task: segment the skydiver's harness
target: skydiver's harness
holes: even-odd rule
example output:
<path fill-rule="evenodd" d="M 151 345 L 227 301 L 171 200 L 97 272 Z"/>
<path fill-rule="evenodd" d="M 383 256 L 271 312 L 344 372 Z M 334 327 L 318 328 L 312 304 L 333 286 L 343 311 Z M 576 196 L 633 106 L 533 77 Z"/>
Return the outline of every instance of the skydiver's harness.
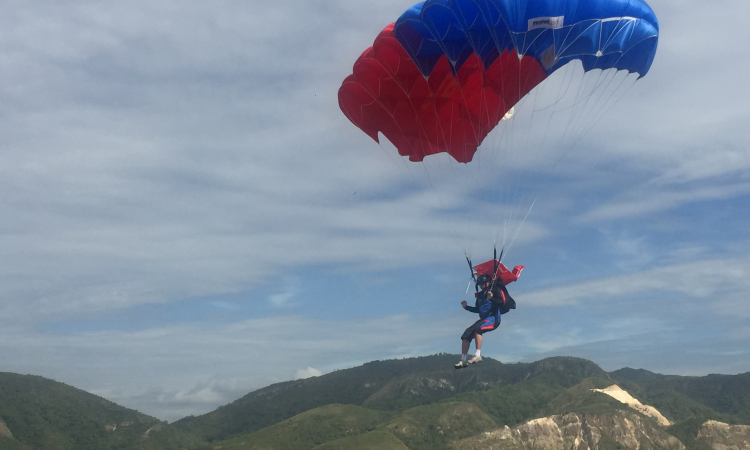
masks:
<path fill-rule="evenodd" d="M 497 312 L 504 314 L 516 308 L 516 302 L 509 294 L 502 280 L 498 280 L 498 270 L 500 269 L 501 259 L 503 255 L 504 249 L 501 249 L 500 258 L 497 257 L 497 251 L 495 247 L 494 251 L 493 266 L 490 289 L 487 292 L 493 292 L 493 299 L 497 297 L 502 298 L 502 303 L 491 300 L 498 307 L 494 308 L 493 315 L 495 315 L 495 322 L 498 323 L 498 317 L 496 317 Z M 477 277 L 477 272 L 468 256 L 465 256 L 471 271 L 471 275 L 475 285 L 475 298 L 480 295 Z M 498 282 L 499 288 L 495 285 Z M 486 299 L 486 293 L 484 294 Z"/>

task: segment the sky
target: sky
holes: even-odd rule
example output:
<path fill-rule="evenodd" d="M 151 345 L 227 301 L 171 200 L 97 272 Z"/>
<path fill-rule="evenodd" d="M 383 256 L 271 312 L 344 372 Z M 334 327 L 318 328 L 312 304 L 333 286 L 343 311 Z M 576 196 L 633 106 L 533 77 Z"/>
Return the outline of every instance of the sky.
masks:
<path fill-rule="evenodd" d="M 466 188 L 443 183 L 455 164 L 410 166 L 384 141 L 377 144 L 348 121 L 338 108 L 337 91 L 361 52 L 412 3 L 402 0 L 160 1 L 65 1 L 3 1 L 0 17 L 0 371 L 46 376 L 167 421 L 205 413 L 271 383 L 319 375 L 375 360 L 460 352 L 460 333 L 475 320 L 459 303 L 472 298 L 466 255 L 476 263 L 492 258 L 493 245 L 508 246 L 502 261 L 526 266 L 519 281 L 508 286 L 518 305 L 484 341 L 482 354 L 512 364 L 562 354 L 590 359 L 606 370 L 630 367 L 677 375 L 735 374 L 750 371 L 750 235 L 748 231 L 750 192 L 750 90 L 745 88 L 749 59 L 741 42 L 750 42 L 750 32 L 741 18 L 750 14 L 750 4 L 740 0 L 650 0 L 660 23 L 659 47 L 650 73 L 633 84 L 557 157 L 540 150 L 534 159 L 480 166 L 500 171 Z M 519 173 L 525 174 L 515 210 L 490 196 Z M 500 137 L 487 140 L 480 156 L 503 146 Z M 525 138 L 521 109 L 513 127 Z M 524 225 L 508 234 L 505 223 Z"/>

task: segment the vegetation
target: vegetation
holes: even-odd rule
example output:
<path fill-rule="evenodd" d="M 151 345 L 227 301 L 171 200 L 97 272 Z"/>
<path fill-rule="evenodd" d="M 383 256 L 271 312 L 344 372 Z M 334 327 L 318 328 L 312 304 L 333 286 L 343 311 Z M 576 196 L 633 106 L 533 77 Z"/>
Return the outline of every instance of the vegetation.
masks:
<path fill-rule="evenodd" d="M 177 449 L 182 448 L 199 449 L 208 447 L 203 441 L 188 433 L 171 427 L 157 419 L 117 405 L 102 398 L 64 384 L 36 376 L 0 373 L 0 419 L 13 436 L 2 438 L 0 448 L 45 450 L 50 449 L 92 450 L 117 449 Z"/>
<path fill-rule="evenodd" d="M 314 450 L 349 450 L 353 449 L 362 450 L 412 450 L 400 440 L 392 434 L 384 430 L 378 430 L 361 435 L 353 436 L 336 440 L 319 446 Z"/>
<path fill-rule="evenodd" d="M 443 354 L 426 357 L 375 362 L 313 378 L 276 384 L 251 393 L 206 415 L 185 418 L 171 425 L 66 385 L 39 377 L 0 373 L 0 446 L 3 450 L 90 449 L 104 450 L 157 449 L 217 450 L 260 449 L 288 450 L 389 449 L 399 450 L 446 449 L 453 443 L 506 425 L 512 427 L 534 418 L 574 412 L 592 415 L 608 415 L 633 410 L 609 396 L 591 390 L 617 384 L 644 403 L 655 407 L 674 423 L 665 430 L 682 441 L 689 450 L 710 450 L 705 443 L 696 439 L 698 430 L 708 418 L 732 424 L 750 424 L 750 373 L 732 376 L 683 377 L 662 375 L 642 370 L 623 369 L 608 374 L 588 360 L 560 356 L 526 364 L 504 364 L 487 358 L 480 364 L 458 371 L 451 368 L 457 357 Z M 612 436 L 603 436 L 598 445 L 600 450 L 625 450 Z"/>
<path fill-rule="evenodd" d="M 194 432 L 209 441 L 225 439 L 245 433 L 252 432 L 290 418 L 305 411 L 332 403 L 362 405 L 366 399 L 380 390 L 390 381 L 396 378 L 417 372 L 431 372 L 451 366 L 455 361 L 454 355 L 434 355 L 436 356 L 386 361 L 374 361 L 355 368 L 333 372 L 323 376 L 275 384 L 251 393 L 210 413 L 197 417 L 189 416 L 172 424 L 181 429 Z"/>
<path fill-rule="evenodd" d="M 729 423 L 750 423 L 750 372 L 737 375 L 710 375 L 703 377 L 688 377 L 656 374 L 643 370 L 626 369 L 612 372 L 613 377 L 620 382 L 623 389 L 636 391 L 644 400 L 658 409 L 669 418 L 671 416 L 676 422 L 692 417 L 705 417 Z"/>
<path fill-rule="evenodd" d="M 497 424 L 479 408 L 471 403 L 461 402 L 445 402 L 437 404 L 416 407 L 402 412 L 387 424 L 385 428 L 398 438 L 411 450 L 437 450 L 446 448 L 450 442 L 497 428 Z"/>
<path fill-rule="evenodd" d="M 559 386 L 551 386 L 543 382 L 525 381 L 512 385 L 495 388 L 484 391 L 471 391 L 457 395 L 455 399 L 475 404 L 480 408 L 499 425 L 515 426 L 530 418 L 539 417 L 537 413 L 541 410 L 551 401 L 563 393 L 565 389 Z"/>
<path fill-rule="evenodd" d="M 425 357 L 372 362 L 356 368 L 335 372 L 319 377 L 277 384 L 249 394 L 234 402 L 202 416 L 185 418 L 173 423 L 176 427 L 196 433 L 208 441 L 226 440 L 239 435 L 253 432 L 308 410 L 333 403 L 358 405 L 385 411 L 401 411 L 418 406 L 449 400 L 461 393 L 487 390 L 497 387 L 512 386 L 525 381 L 536 381 L 541 386 L 550 385 L 560 391 L 590 377 L 609 378 L 608 374 L 592 362 L 578 358 L 555 357 L 532 363 L 504 364 L 489 358 L 468 370 L 455 370 L 452 366 L 458 358 L 454 355 L 441 354 Z M 510 423 L 530 416 L 514 413 Z M 491 417 L 501 417 L 496 413 L 491 413 L 487 412 Z M 498 423 L 506 423 L 504 418 Z"/>
<path fill-rule="evenodd" d="M 276 450 L 306 450 L 322 444 L 351 436 L 356 436 L 372 431 L 393 415 L 380 411 L 376 411 L 352 405 L 333 404 L 314 409 L 255 432 L 240 436 L 233 439 L 215 443 L 223 450 L 232 450 L 239 449 L 256 450 L 272 448 Z"/>

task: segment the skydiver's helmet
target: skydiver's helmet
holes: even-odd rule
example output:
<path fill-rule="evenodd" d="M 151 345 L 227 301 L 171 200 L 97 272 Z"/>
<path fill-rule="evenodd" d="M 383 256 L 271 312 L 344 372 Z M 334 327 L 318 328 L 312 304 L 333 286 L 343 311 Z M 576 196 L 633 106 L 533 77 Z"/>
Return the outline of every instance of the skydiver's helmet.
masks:
<path fill-rule="evenodd" d="M 477 279 L 477 285 L 481 287 L 484 284 L 492 281 L 491 276 L 487 274 L 483 274 L 478 276 Z"/>

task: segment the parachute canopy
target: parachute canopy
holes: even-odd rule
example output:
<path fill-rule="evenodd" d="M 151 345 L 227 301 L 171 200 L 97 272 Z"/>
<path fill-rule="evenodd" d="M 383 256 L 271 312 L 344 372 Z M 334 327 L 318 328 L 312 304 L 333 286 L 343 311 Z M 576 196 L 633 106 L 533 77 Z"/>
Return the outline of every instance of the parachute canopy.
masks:
<path fill-rule="evenodd" d="M 651 8 L 643 0 L 429 0 L 412 6 L 394 23 L 386 27 L 354 64 L 353 74 L 345 79 L 339 91 L 339 104 L 345 116 L 376 141 L 380 132 L 410 161 L 421 161 L 428 155 L 447 151 L 457 162 L 468 163 L 486 136 L 516 103 L 556 70 L 572 61 L 579 61 L 585 71 L 611 69 L 624 70 L 644 77 L 653 62 L 658 40 L 658 22 Z"/>

